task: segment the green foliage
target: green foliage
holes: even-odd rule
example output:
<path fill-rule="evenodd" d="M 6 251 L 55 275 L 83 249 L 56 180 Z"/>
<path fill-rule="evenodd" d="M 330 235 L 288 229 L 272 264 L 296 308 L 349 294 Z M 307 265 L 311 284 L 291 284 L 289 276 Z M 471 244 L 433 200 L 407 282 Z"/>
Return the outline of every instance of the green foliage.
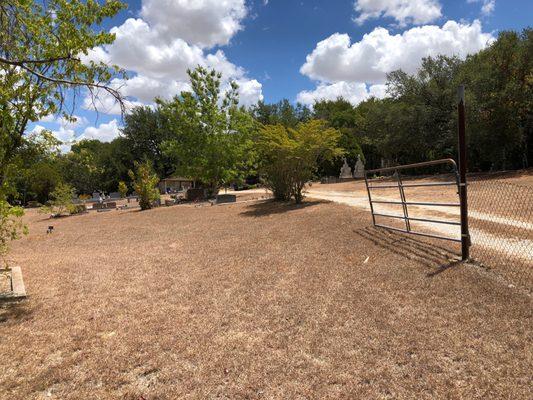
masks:
<path fill-rule="evenodd" d="M 131 112 L 126 115 L 124 119 L 125 125 L 122 132 L 123 137 L 129 149 L 132 159 L 143 160 L 150 160 L 154 167 L 155 172 L 162 178 L 168 177 L 174 173 L 174 164 L 171 158 L 166 155 L 163 150 L 163 143 L 172 139 L 172 134 L 170 130 L 166 119 L 159 109 L 153 109 L 150 107 L 135 107 Z"/>
<path fill-rule="evenodd" d="M 139 203 L 142 211 L 143 210 L 151 209 L 154 202 L 160 198 L 159 192 L 157 186 L 159 179 L 156 174 L 155 174 L 151 165 L 148 161 L 141 163 L 135 163 L 136 170 L 135 174 L 132 170 L 128 172 L 133 183 L 133 187 L 139 197 Z"/>
<path fill-rule="evenodd" d="M 332 101 L 324 100 L 314 103 L 314 117 L 328 122 L 328 125 L 340 131 L 341 135 L 339 141 L 339 145 L 344 151 L 344 156 L 350 165 L 354 165 L 359 157 L 365 162 L 365 158 L 361 146 L 363 141 L 361 137 L 358 133 L 363 125 L 359 114 L 351 103 L 341 98 Z M 318 174 L 322 176 L 337 176 L 343 163 L 343 157 L 336 157 L 336 158 L 320 161 L 318 169 Z"/>
<path fill-rule="evenodd" d="M 125 198 L 127 196 L 128 188 L 125 182 L 124 181 L 120 181 L 118 185 L 118 191 L 119 193 L 121 198 Z"/>
<path fill-rule="evenodd" d="M 75 196 L 75 191 L 73 187 L 67 184 L 63 183 L 59 183 L 54 190 L 50 195 L 51 199 L 46 206 L 41 207 L 41 212 L 46 213 L 50 213 L 56 216 L 60 216 L 66 214 L 73 214 L 79 212 L 77 206 L 73 203 L 73 199 Z"/>
<path fill-rule="evenodd" d="M 459 72 L 457 80 L 466 84 L 467 130 L 467 136 L 469 140 L 469 164 L 477 169 L 503 169 L 528 167 L 533 163 L 533 29 L 527 27 L 521 34 L 514 32 L 501 32 L 497 40 L 488 48 L 474 55 L 468 57 Z"/>
<path fill-rule="evenodd" d="M 260 170 L 268 187 L 272 190 L 276 199 L 286 201 L 294 198 L 297 203 L 301 203 L 303 196 L 303 189 L 305 185 L 312 177 L 317 168 L 319 161 L 333 158 L 342 155 L 343 151 L 338 145 L 340 137 L 340 132 L 334 128 L 328 127 L 326 122 L 318 120 L 312 120 L 308 122 L 299 124 L 295 129 L 278 125 L 267 125 L 260 130 L 257 141 L 257 145 L 260 161 Z"/>
<path fill-rule="evenodd" d="M 167 121 L 172 137 L 165 144 L 165 153 L 174 160 L 178 175 L 192 178 L 200 182 L 212 193 L 217 191 L 219 187 L 230 183 L 241 177 L 251 164 L 252 146 L 251 136 L 258 126 L 249 114 L 238 106 L 237 84 L 233 81 L 223 95 L 221 88 L 221 74 L 198 66 L 194 71 L 188 71 L 193 92 L 185 92 L 171 101 L 159 100 L 158 104 Z"/>
<path fill-rule="evenodd" d="M 19 238 L 23 234 L 27 234 L 27 227 L 23 224 L 22 219 L 24 212 L 22 208 L 11 206 L 0 193 L 0 258 L 5 262 L 5 257 L 8 252 L 10 242 Z"/>
<path fill-rule="evenodd" d="M 124 5 L 118 0 L 109 0 L 102 4 L 93 0 L 88 1 L 76 0 L 69 1 L 61 0 L 35 1 L 19 0 L 0 1 L 0 187 L 7 178 L 7 172 L 24 142 L 23 136 L 29 122 L 36 121 L 48 115 L 62 112 L 65 98 L 73 99 L 83 87 L 95 91 L 106 91 L 121 102 L 121 96 L 117 91 L 106 85 L 120 70 L 102 63 L 83 63 L 80 58 L 93 48 L 112 43 L 115 35 L 98 29 L 98 25 L 106 18 L 114 16 Z"/>
<path fill-rule="evenodd" d="M 300 123 L 309 121 L 312 117 L 312 112 L 308 107 L 298 103 L 294 106 L 286 99 L 274 104 L 266 104 L 262 101 L 259 101 L 258 104 L 251 108 L 251 112 L 254 118 L 263 125 L 281 125 L 294 128 Z"/>

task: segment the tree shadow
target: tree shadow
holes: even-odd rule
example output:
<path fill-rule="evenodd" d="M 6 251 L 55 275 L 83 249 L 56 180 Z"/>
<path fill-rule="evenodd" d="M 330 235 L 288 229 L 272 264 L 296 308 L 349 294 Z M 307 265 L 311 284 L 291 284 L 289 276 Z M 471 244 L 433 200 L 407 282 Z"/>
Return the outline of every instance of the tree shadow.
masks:
<path fill-rule="evenodd" d="M 0 324 L 2 324 L 13 321 L 21 321 L 26 320 L 30 317 L 31 313 L 27 304 L 26 300 L 14 300 L 7 298 L 2 298 L 0 301 Z"/>
<path fill-rule="evenodd" d="M 329 203 L 327 201 L 315 200 L 305 200 L 302 204 L 297 204 L 293 202 L 282 202 L 271 199 L 264 201 L 254 203 L 246 207 L 246 210 L 239 215 L 250 217 L 262 217 L 270 215 L 280 214 L 303 209 L 321 204 Z"/>
<path fill-rule="evenodd" d="M 422 240 L 418 240 L 407 234 L 391 231 L 386 229 L 371 226 L 353 231 L 359 236 L 388 251 L 404 258 L 425 265 L 433 270 L 425 275 L 428 277 L 432 277 L 442 273 L 454 266 L 461 263 L 459 254 L 451 248 L 436 244 L 435 241 L 427 242 Z"/>

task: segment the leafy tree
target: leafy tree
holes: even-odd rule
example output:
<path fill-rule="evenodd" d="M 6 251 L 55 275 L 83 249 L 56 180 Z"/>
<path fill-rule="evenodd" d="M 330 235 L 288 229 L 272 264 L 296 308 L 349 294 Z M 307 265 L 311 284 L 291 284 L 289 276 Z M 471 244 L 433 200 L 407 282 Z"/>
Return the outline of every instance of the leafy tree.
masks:
<path fill-rule="evenodd" d="M 533 28 L 526 28 L 521 33 L 513 32 L 501 32 L 495 42 L 488 48 L 468 57 L 459 72 L 458 80 L 466 84 L 467 130 L 467 136 L 469 140 L 469 166 L 481 169 L 497 169 L 522 168 L 533 165 L 533 157 Z"/>
<path fill-rule="evenodd" d="M 92 93 L 106 92 L 122 104 L 122 95 L 109 85 L 110 80 L 120 71 L 117 67 L 110 67 L 104 63 L 82 62 L 82 57 L 95 47 L 112 43 L 115 35 L 102 30 L 98 30 L 98 26 L 105 18 L 114 16 L 124 5 L 118 0 L 109 0 L 101 5 L 95 1 L 74 0 L 69 2 L 62 0 L 35 1 L 19 0 L 7 0 L 0 2 L 0 186 L 5 181 L 8 168 L 23 143 L 23 136 L 29 122 L 38 120 L 47 115 L 63 111 L 64 99 L 74 97 L 84 87 Z"/>
<path fill-rule="evenodd" d="M 120 195 L 121 198 L 125 198 L 127 196 L 128 188 L 125 182 L 124 181 L 120 181 L 118 187 L 118 191 Z"/>
<path fill-rule="evenodd" d="M 362 125 L 361 119 L 359 115 L 355 110 L 351 103 L 341 98 L 334 100 L 335 101 L 325 100 L 319 101 L 314 104 L 314 118 L 327 121 L 328 125 L 340 131 L 341 135 L 339 141 L 339 145 L 344 151 L 344 156 L 350 165 L 354 165 L 359 157 L 364 161 L 366 160 L 361 147 L 362 138 L 358 133 Z M 337 175 L 343 163 L 343 157 L 337 157 L 332 159 L 324 160 L 319 164 L 318 173 L 322 176 L 328 176 Z"/>
<path fill-rule="evenodd" d="M 4 266 L 8 267 L 5 257 L 8 252 L 10 242 L 19 238 L 23 234 L 27 234 L 27 227 L 22 222 L 22 217 L 24 213 L 22 208 L 11 206 L 5 199 L 0 196 L 0 259 L 4 262 Z"/>
<path fill-rule="evenodd" d="M 251 108 L 251 112 L 255 119 L 264 125 L 275 125 L 280 124 L 287 127 L 295 127 L 300 123 L 309 121 L 312 116 L 311 110 L 306 106 L 299 103 L 294 106 L 286 99 L 274 104 L 266 104 L 262 101 L 259 102 Z"/>
<path fill-rule="evenodd" d="M 73 199 L 75 195 L 75 191 L 73 187 L 67 184 L 63 183 L 59 183 L 54 190 L 50 195 L 51 199 L 47 205 L 42 207 L 41 211 L 45 213 L 51 213 L 57 216 L 63 215 L 67 213 L 75 213 L 77 209 L 73 202 Z"/>
<path fill-rule="evenodd" d="M 342 155 L 343 150 L 337 145 L 340 138 L 340 132 L 334 128 L 328 127 L 326 122 L 318 120 L 312 120 L 308 122 L 299 124 L 296 129 L 285 127 L 281 125 L 267 125 L 261 129 L 258 136 L 257 145 L 261 161 L 260 168 L 267 185 L 273 192 L 276 199 L 286 201 L 294 198 L 297 204 L 303 201 L 303 190 L 305 185 L 313 176 L 319 161 Z"/>
<path fill-rule="evenodd" d="M 144 106 L 142 107 L 136 107 L 129 113 L 125 117 L 125 125 L 122 130 L 122 134 L 128 144 L 133 159 L 142 160 L 150 160 L 154 166 L 156 173 L 162 178 L 170 176 L 174 171 L 174 166 L 172 160 L 164 153 L 163 142 L 173 139 L 165 117 L 159 110 Z"/>
<path fill-rule="evenodd" d="M 246 111 L 238 107 L 238 85 L 232 81 L 224 94 L 221 88 L 221 74 L 198 66 L 194 71 L 188 71 L 193 92 L 184 92 L 170 101 L 159 100 L 158 103 L 161 111 L 167 120 L 172 137 L 165 144 L 165 152 L 174 160 L 177 174 L 191 178 L 202 183 L 211 193 L 215 193 L 222 185 L 227 185 L 243 176 L 251 163 L 251 135 L 256 129 L 256 123 Z"/>
<path fill-rule="evenodd" d="M 160 198 L 159 192 L 157 186 L 159 179 L 154 172 L 152 167 L 148 161 L 140 163 L 135 163 L 136 169 L 135 173 L 131 170 L 128 172 L 133 183 L 133 187 L 139 197 L 139 203 L 142 211 L 143 210 L 151 209 L 154 202 Z"/>

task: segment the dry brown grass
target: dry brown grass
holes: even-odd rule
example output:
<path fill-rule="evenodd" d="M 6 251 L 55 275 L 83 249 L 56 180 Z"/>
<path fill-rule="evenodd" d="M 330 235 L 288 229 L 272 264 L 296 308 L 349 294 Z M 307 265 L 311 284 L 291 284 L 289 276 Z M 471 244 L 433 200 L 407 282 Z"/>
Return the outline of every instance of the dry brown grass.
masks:
<path fill-rule="evenodd" d="M 179 206 L 142 212 L 136 210 L 95 213 L 55 220 L 53 235 L 44 233 L 50 222 L 32 211 L 28 213 L 31 235 L 14 245 L 13 256 L 23 268 L 29 301 L 0 310 L 0 399 L 92 399 L 263 398 L 267 399 L 340 398 L 498 398 L 527 399 L 532 397 L 532 298 L 473 266 L 448 264 L 456 250 L 371 228 L 368 214 L 355 208 L 309 200 L 300 207 L 266 202 L 210 207 Z"/>

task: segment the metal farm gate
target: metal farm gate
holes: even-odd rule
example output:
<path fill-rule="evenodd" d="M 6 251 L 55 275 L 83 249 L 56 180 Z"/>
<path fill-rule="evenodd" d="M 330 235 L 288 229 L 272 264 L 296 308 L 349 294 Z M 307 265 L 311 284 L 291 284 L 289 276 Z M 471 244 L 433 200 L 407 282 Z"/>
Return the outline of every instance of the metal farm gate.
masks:
<path fill-rule="evenodd" d="M 462 247 L 462 259 L 465 260 L 469 258 L 470 239 L 468 229 L 466 194 L 466 183 L 462 181 L 456 162 L 452 158 L 427 162 L 365 171 L 365 180 L 373 222 L 374 226 L 393 230 L 410 234 L 433 238 L 461 243 Z M 417 168 L 440 165 L 447 165 L 451 167 L 454 179 L 450 181 L 438 182 L 403 183 L 401 171 Z M 451 187 L 457 188 L 457 202 L 432 202 L 410 201 L 406 198 L 405 188 L 430 187 Z M 458 221 L 415 217 L 409 216 L 409 206 L 460 208 L 460 217 Z M 457 226 L 462 235 L 458 238 L 417 231 L 412 228 L 411 221 L 421 222 L 433 224 L 441 224 Z M 400 201 L 385 200 L 376 200 L 373 195 L 377 190 L 397 188 L 399 192 Z M 403 212 L 399 215 L 375 211 L 374 204 L 386 204 L 400 206 Z M 400 219 L 404 221 L 405 228 L 394 227 L 377 222 L 376 218 L 391 219 Z M 383 177 L 372 178 L 372 176 L 378 176 L 383 173 L 393 173 L 396 182 L 383 183 Z"/>

